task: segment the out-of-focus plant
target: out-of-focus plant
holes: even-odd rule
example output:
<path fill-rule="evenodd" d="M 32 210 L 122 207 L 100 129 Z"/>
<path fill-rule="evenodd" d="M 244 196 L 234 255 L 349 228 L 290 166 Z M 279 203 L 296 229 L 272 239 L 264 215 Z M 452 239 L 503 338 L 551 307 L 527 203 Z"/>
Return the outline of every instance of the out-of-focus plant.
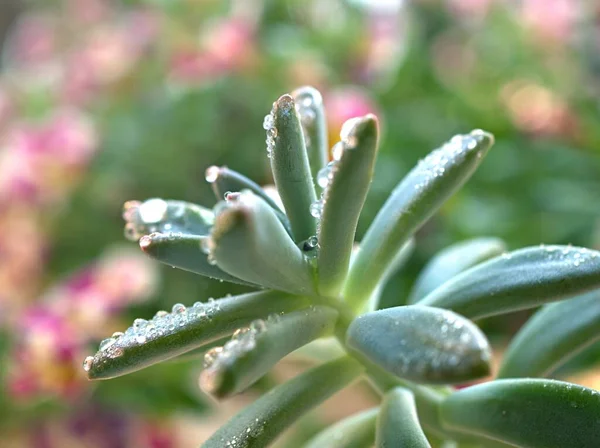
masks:
<path fill-rule="evenodd" d="M 259 291 L 190 305 L 175 304 L 171 312 L 159 311 L 151 320 L 137 318 L 131 327 L 102 341 L 97 353 L 84 359 L 83 367 L 90 379 L 105 379 L 127 374 L 191 351 L 204 352 L 204 367 L 199 380 L 202 390 L 221 400 L 246 390 L 289 353 L 329 336 L 343 353 L 270 390 L 220 428 L 204 443 L 205 447 L 266 447 L 305 413 L 357 379 L 365 376 L 382 396 L 381 406 L 327 428 L 308 444 L 315 447 L 375 446 L 431 447 L 426 433 L 459 446 L 579 447 L 600 445 L 600 431 L 595 423 L 600 415 L 600 392 L 574 384 L 544 379 L 576 353 L 599 337 L 593 332 L 599 321 L 600 251 L 570 246 L 538 246 L 507 252 L 501 239 L 482 238 L 448 248 L 435 257 L 419 279 L 409 305 L 379 309 L 379 295 L 389 276 L 405 264 L 416 232 L 473 174 L 494 142 L 492 135 L 480 130 L 456 136 L 423 159 L 399 183 L 377 215 L 355 251 L 354 242 L 358 220 L 371 183 L 380 140 L 376 116 L 353 117 L 343 125 L 330 162 L 325 114 L 321 94 L 313 88 L 305 87 L 280 97 L 264 120 L 268 156 L 278 195 L 276 200 L 253 181 L 228 168 L 210 167 L 205 174 L 219 201 L 212 210 L 190 203 L 156 198 L 125 203 L 126 235 L 151 257 L 168 265 L 225 281 L 249 285 Z M 479 380 L 491 374 L 491 349 L 485 335 L 471 320 L 540 306 L 545 305 L 516 338 L 502 364 L 497 379 L 455 391 L 451 386 Z"/>

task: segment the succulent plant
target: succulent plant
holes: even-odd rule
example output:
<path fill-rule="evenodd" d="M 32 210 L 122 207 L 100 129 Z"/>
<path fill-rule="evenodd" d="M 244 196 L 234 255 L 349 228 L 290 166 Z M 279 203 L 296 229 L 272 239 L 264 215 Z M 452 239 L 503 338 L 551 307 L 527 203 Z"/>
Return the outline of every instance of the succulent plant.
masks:
<path fill-rule="evenodd" d="M 88 377 L 94 380 L 120 376 L 187 353 L 204 354 L 204 367 L 199 380 L 202 390 L 221 400 L 247 389 L 287 355 L 301 348 L 309 355 L 326 346 L 330 359 L 269 391 L 213 434 L 204 447 L 266 447 L 304 414 L 352 382 L 364 377 L 381 396 L 381 405 L 337 423 L 312 439 L 309 447 L 350 447 L 505 446 L 575 448 L 600 446 L 600 394 L 592 389 L 548 378 L 575 353 L 600 337 L 600 252 L 568 246 L 540 246 L 507 252 L 502 240 L 482 237 L 450 246 L 434 257 L 417 280 L 406 305 L 379 310 L 378 297 L 387 279 L 407 261 L 416 231 L 468 180 L 493 144 L 493 136 L 480 130 L 456 136 L 423 159 L 396 187 L 355 250 L 356 227 L 371 182 L 378 148 L 378 121 L 372 114 L 345 122 L 330 161 L 322 97 L 314 88 L 305 87 L 280 97 L 264 120 L 267 150 L 278 195 L 274 197 L 250 179 L 226 167 L 210 167 L 205 174 L 219 201 L 213 210 L 181 201 L 153 199 L 125 203 L 126 235 L 151 257 L 169 265 L 220 280 L 248 285 L 257 291 L 189 305 L 176 304 L 171 312 L 160 311 L 150 320 L 136 319 L 130 328 L 101 342 L 99 352 L 83 361 Z M 495 380 L 461 388 L 491 375 L 491 348 L 483 332 L 472 322 L 481 318 L 539 306 L 543 306 L 512 341 Z"/>

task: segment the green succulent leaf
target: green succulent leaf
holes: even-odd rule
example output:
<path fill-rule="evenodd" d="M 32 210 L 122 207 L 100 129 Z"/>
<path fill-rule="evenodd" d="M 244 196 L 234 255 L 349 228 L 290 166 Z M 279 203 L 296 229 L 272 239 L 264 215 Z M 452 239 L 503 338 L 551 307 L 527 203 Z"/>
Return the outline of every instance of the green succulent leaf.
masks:
<path fill-rule="evenodd" d="M 263 188 L 253 181 L 245 176 L 233 170 L 226 167 L 211 166 L 206 171 L 205 177 L 207 181 L 211 186 L 218 201 L 226 199 L 226 194 L 238 192 L 245 190 L 249 190 L 261 198 L 271 207 L 290 235 L 291 231 L 289 220 L 285 214 L 273 199 L 267 194 Z"/>
<path fill-rule="evenodd" d="M 181 201 L 153 198 L 143 202 L 131 201 L 126 202 L 123 207 L 123 218 L 126 222 L 125 235 L 129 240 L 137 241 L 143 236 L 154 232 L 167 233 L 182 233 L 188 235 L 196 235 L 201 236 L 209 233 L 214 221 L 214 216 L 211 210 L 192 203 Z"/>
<path fill-rule="evenodd" d="M 203 390 L 218 398 L 234 395 L 246 389 L 268 372 L 272 367 L 286 355 L 316 339 L 333 333 L 338 313 L 332 308 L 321 306 L 316 306 L 303 310 L 296 311 L 282 315 L 273 315 L 267 321 L 261 320 L 252 322 L 248 328 L 238 331 L 231 340 L 222 347 L 213 351 L 214 355 L 201 374 L 200 383 Z"/>
<path fill-rule="evenodd" d="M 447 199 L 465 183 L 479 165 L 494 141 L 490 134 L 477 130 L 465 135 L 459 135 L 423 159 L 397 186 L 372 223 L 361 243 L 359 252 L 352 266 L 344 291 L 344 295 L 355 310 L 360 310 L 363 304 L 370 296 L 400 248 L 442 205 Z"/>
<path fill-rule="evenodd" d="M 482 237 L 460 242 L 450 246 L 436 254 L 425 267 L 417 279 L 408 300 L 408 303 L 415 303 L 422 299 L 435 289 L 462 272 L 480 263 L 489 259 L 500 255 L 506 251 L 506 247 L 504 242 L 498 238 Z"/>
<path fill-rule="evenodd" d="M 319 171 L 327 164 L 329 154 L 327 124 L 324 109 L 322 96 L 318 90 L 309 86 L 304 86 L 293 91 L 292 94 L 304 133 L 304 139 L 307 150 L 312 176 L 315 180 Z"/>
<path fill-rule="evenodd" d="M 322 185 L 325 186 L 321 200 L 323 205 L 318 233 L 319 248 L 318 263 L 319 292 L 325 296 L 336 297 L 339 293 L 347 276 L 358 220 L 372 179 L 378 144 L 378 122 L 372 114 L 368 116 L 351 120 L 344 125 L 341 136 L 341 155 L 336 154 L 339 158 L 319 174 L 318 180 L 325 179 Z"/>
<path fill-rule="evenodd" d="M 358 316 L 350 325 L 347 334 L 347 342 L 348 346 L 396 376 L 421 383 L 440 384 L 462 383 L 487 376 L 490 372 L 490 348 L 484 334 L 470 321 L 450 311 L 424 306 L 413 305 L 385 309 Z"/>
<path fill-rule="evenodd" d="M 562 300 L 600 287 L 600 252 L 588 249 L 568 246 L 542 246 L 522 249 L 497 257 L 465 271 L 432 292 L 418 304 L 450 309 L 471 319 L 475 319 L 535 307 L 545 303 Z"/>
<path fill-rule="evenodd" d="M 600 395 L 597 391 L 573 384 L 558 381 L 538 379 L 515 379 L 513 380 L 499 380 L 471 387 L 457 392 L 448 397 L 441 405 L 441 416 L 445 425 L 449 428 L 486 437 L 525 448 L 567 448 L 596 447 L 600 446 Z"/>
<path fill-rule="evenodd" d="M 211 234 L 210 255 L 221 269 L 230 274 L 251 283 L 258 284 L 269 288 L 304 294 L 314 293 L 315 288 L 312 267 L 309 261 L 291 239 L 276 216 L 273 210 L 265 201 L 247 190 L 230 197 L 227 202 L 222 202 L 217 205 L 215 223 Z"/>
<path fill-rule="evenodd" d="M 414 396 L 410 391 L 402 388 L 397 388 L 385 394 L 377 420 L 376 439 L 376 447 L 379 448 L 429 448 L 431 447 L 421 427 L 418 416 Z"/>
<path fill-rule="evenodd" d="M 256 286 L 249 282 L 237 278 L 225 272 L 216 265 L 209 263 L 207 256 L 201 249 L 203 242 L 209 237 L 177 233 L 158 233 L 156 232 L 142 237 L 139 242 L 140 248 L 150 257 L 168 265 L 174 267 L 212 278 L 245 285 Z"/>
<path fill-rule="evenodd" d="M 221 448 L 228 445 L 240 448 L 264 448 L 305 413 L 343 388 L 359 377 L 363 372 L 363 367 L 356 361 L 348 357 L 344 357 L 316 367 L 273 389 L 250 405 L 219 429 L 202 446 L 206 448 Z"/>
<path fill-rule="evenodd" d="M 596 290 L 569 300 L 544 306 L 529 320 L 514 338 L 503 357 L 503 361 L 498 374 L 499 378 L 534 377 L 542 377 L 549 376 L 557 369 L 582 350 L 600 339 L 600 291 Z"/>
<path fill-rule="evenodd" d="M 375 441 L 375 427 L 379 408 L 373 408 L 348 417 L 327 428 L 318 434 L 307 443 L 304 448 L 363 448 L 372 446 Z"/>
<path fill-rule="evenodd" d="M 187 308 L 180 304 L 174 305 L 172 313 L 160 312 L 151 320 L 137 319 L 124 334 L 119 334 L 103 341 L 98 352 L 92 357 L 87 357 L 84 366 L 89 379 L 107 379 L 130 373 L 201 347 L 211 342 L 230 335 L 239 328 L 247 326 L 256 319 L 264 318 L 272 313 L 279 313 L 297 310 L 310 306 L 310 299 L 275 291 L 264 291 L 229 297 L 205 303 L 198 302 L 191 307 Z"/>
<path fill-rule="evenodd" d="M 281 97 L 275 102 L 271 114 L 273 125 L 265 125 L 268 129 L 267 145 L 270 152 L 271 166 L 276 186 L 281 198 L 291 225 L 293 235 L 296 242 L 305 241 L 316 235 L 316 220 L 310 213 L 310 205 L 317 200 L 304 139 L 303 131 L 293 98 L 286 94 Z"/>

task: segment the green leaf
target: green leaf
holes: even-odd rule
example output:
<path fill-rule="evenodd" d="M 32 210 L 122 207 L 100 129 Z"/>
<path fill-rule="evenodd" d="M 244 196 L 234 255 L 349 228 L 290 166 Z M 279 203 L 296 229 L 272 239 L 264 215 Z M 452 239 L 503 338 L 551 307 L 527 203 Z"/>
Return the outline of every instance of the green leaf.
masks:
<path fill-rule="evenodd" d="M 327 428 L 318 434 L 307 443 L 303 448 L 363 448 L 372 446 L 375 441 L 375 427 L 379 408 L 373 408 L 348 417 Z"/>
<path fill-rule="evenodd" d="M 350 325 L 347 334 L 347 344 L 373 362 L 399 377 L 421 383 L 440 384 L 462 383 L 486 376 L 490 373 L 490 349 L 484 334 L 470 321 L 451 311 L 416 305 L 384 309 L 357 317 Z"/>
<path fill-rule="evenodd" d="M 208 238 L 204 236 L 190 235 L 179 233 L 154 233 L 143 236 L 139 242 L 140 248 L 150 257 L 168 265 L 208 277 L 246 285 L 255 286 L 251 283 L 237 278 L 225 272 L 216 265 L 209 263 L 207 256 L 201 249 L 202 242 Z"/>
<path fill-rule="evenodd" d="M 416 281 L 407 303 L 415 303 L 426 296 L 435 289 L 462 272 L 480 263 L 496 256 L 500 255 L 506 251 L 505 243 L 501 240 L 497 238 L 487 238 L 477 238 L 457 243 L 448 247 L 436 254 L 424 268 Z"/>
<path fill-rule="evenodd" d="M 517 380 L 499 380 L 471 387 L 454 393 L 441 404 L 441 417 L 446 427 L 469 433 L 476 434 L 524 448 L 567 448 L 600 447 L 600 395 L 597 391 L 573 384 L 558 381 L 535 379 L 519 379 Z"/>
<path fill-rule="evenodd" d="M 300 119 L 296 111 L 293 98 L 289 95 L 284 95 L 275 102 L 271 113 L 273 124 L 267 131 L 268 134 L 275 134 L 273 141 L 269 140 L 273 137 L 267 136 L 267 146 L 270 151 L 271 165 L 276 186 L 281 198 L 291 225 L 293 235 L 296 242 L 305 241 L 316 235 L 316 220 L 310 213 L 310 205 L 316 201 L 316 195 L 305 145 Z"/>
<path fill-rule="evenodd" d="M 200 383 L 203 390 L 218 398 L 234 395 L 246 389 L 268 372 L 271 368 L 285 356 L 299 348 L 318 338 L 332 334 L 338 314 L 334 309 L 322 306 L 318 306 L 282 315 L 271 316 L 267 321 L 259 320 L 252 322 L 248 328 L 242 330 L 238 330 L 232 339 L 222 347 L 213 351 L 214 356 L 209 361 L 202 373 L 200 379 Z"/>
<path fill-rule="evenodd" d="M 221 448 L 229 445 L 238 448 L 264 448 L 299 418 L 308 411 L 322 402 L 358 378 L 363 371 L 363 367 L 357 362 L 349 357 L 345 357 L 316 367 L 275 388 L 251 404 L 214 433 L 212 437 L 203 444 L 203 448 Z"/>
<path fill-rule="evenodd" d="M 210 255 L 221 269 L 230 274 L 251 283 L 258 284 L 269 288 L 283 290 L 303 294 L 313 294 L 315 289 L 311 264 L 285 231 L 282 225 L 266 202 L 247 190 L 233 196 L 226 202 L 219 203 L 216 209 L 215 225 L 211 234 Z"/>
<path fill-rule="evenodd" d="M 322 96 L 318 90 L 308 85 L 292 91 L 292 96 L 294 100 L 296 109 L 299 115 L 302 128 L 312 175 L 315 180 L 318 173 L 328 162 L 329 154 L 327 124 L 323 104 Z"/>
<path fill-rule="evenodd" d="M 503 357 L 502 363 L 498 376 L 502 378 L 521 377 L 542 377 L 549 376 L 567 361 L 582 350 L 600 339 L 600 291 L 596 290 L 581 296 L 565 301 L 547 305 L 535 314 L 522 328 L 512 341 Z"/>
<path fill-rule="evenodd" d="M 422 430 L 417 412 L 414 396 L 410 391 L 402 388 L 396 388 L 386 394 L 383 400 L 377 421 L 376 440 L 376 448 L 398 448 L 402 447 L 419 448 L 430 448 L 431 446 Z"/>
<path fill-rule="evenodd" d="M 324 176 L 325 182 L 321 184 L 325 187 L 321 200 L 323 205 L 318 232 L 319 250 L 318 254 L 319 292 L 324 296 L 337 297 L 347 276 L 358 220 L 372 179 L 378 144 L 378 122 L 372 114 L 365 117 L 348 121 L 342 129 L 341 154 L 336 154 L 339 158 L 319 174 L 319 183 Z"/>
<path fill-rule="evenodd" d="M 126 202 L 123 207 L 123 218 L 126 222 L 125 235 L 129 240 L 136 241 L 144 235 L 155 232 L 166 233 L 173 232 L 201 236 L 209 233 L 214 221 L 214 216 L 211 210 L 192 203 L 172 200 L 164 200 L 157 197 L 143 202 L 131 201 Z"/>
<path fill-rule="evenodd" d="M 600 287 L 600 253 L 589 249 L 567 246 L 542 246 L 526 248 L 502 255 L 465 271 L 432 292 L 418 304 L 450 309 L 471 319 L 475 319 L 535 307 L 545 303 L 565 299 Z"/>
<path fill-rule="evenodd" d="M 478 130 L 466 135 L 457 136 L 440 148 L 434 151 L 418 164 L 397 186 L 372 223 L 361 243 L 359 252 L 350 272 L 349 278 L 344 289 L 344 295 L 355 310 L 360 310 L 364 302 L 368 300 L 372 292 L 376 288 L 386 269 L 402 246 L 442 205 L 447 199 L 465 183 L 479 165 L 494 141 L 490 134 Z"/>
<path fill-rule="evenodd" d="M 124 334 L 116 335 L 103 341 L 100 350 L 92 357 L 87 357 L 84 366 L 90 379 L 107 379 L 136 371 L 165 360 L 175 357 L 219 339 L 230 335 L 237 329 L 248 325 L 254 320 L 265 317 L 272 313 L 287 312 L 309 307 L 310 299 L 274 291 L 263 291 L 210 301 L 205 304 L 198 302 L 192 307 L 187 308 L 180 304 L 174 305 L 172 313 L 160 312 L 151 320 L 137 319 L 134 323 Z"/>
<path fill-rule="evenodd" d="M 271 207 L 290 235 L 291 235 L 290 223 L 287 217 L 274 200 L 267 194 L 263 188 L 253 181 L 245 176 L 237 172 L 226 167 L 211 166 L 206 170 L 205 179 L 211 186 L 218 201 L 226 199 L 227 193 L 232 193 L 239 192 L 243 190 L 249 190 L 261 198 Z"/>

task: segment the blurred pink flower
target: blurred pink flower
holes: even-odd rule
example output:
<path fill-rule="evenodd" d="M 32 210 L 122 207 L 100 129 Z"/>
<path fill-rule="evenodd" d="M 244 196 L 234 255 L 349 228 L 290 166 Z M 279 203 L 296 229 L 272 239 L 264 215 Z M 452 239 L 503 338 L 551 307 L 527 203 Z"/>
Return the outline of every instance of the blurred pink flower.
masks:
<path fill-rule="evenodd" d="M 526 25 L 530 26 L 537 35 L 539 41 L 543 44 L 562 44 L 568 42 L 572 37 L 576 27 L 583 14 L 581 2 L 570 0 L 523 0 L 521 10 L 522 18 Z"/>
<path fill-rule="evenodd" d="M 55 19 L 51 16 L 43 13 L 30 12 L 23 15 L 15 25 L 7 42 L 6 50 L 12 64 L 16 64 L 19 68 L 37 66 L 48 63 L 54 57 L 57 50 L 57 24 Z"/>
<path fill-rule="evenodd" d="M 41 396 L 56 396 L 66 399 L 76 398 L 84 389 L 85 379 L 82 373 L 81 363 L 90 341 L 105 335 L 117 313 L 133 302 L 146 299 L 154 292 L 156 274 L 154 264 L 143 255 L 132 249 L 109 249 L 96 263 L 75 273 L 44 295 L 38 302 L 16 318 L 11 326 L 18 328 L 8 380 L 9 390 L 14 399 L 35 399 Z"/>
<path fill-rule="evenodd" d="M 363 116 L 369 113 L 373 113 L 379 116 L 378 109 L 373 99 L 368 95 L 366 91 L 356 86 L 347 86 L 324 93 L 324 103 L 327 113 L 329 134 L 330 146 L 339 141 L 339 133 L 344 122 L 351 118 Z"/>

